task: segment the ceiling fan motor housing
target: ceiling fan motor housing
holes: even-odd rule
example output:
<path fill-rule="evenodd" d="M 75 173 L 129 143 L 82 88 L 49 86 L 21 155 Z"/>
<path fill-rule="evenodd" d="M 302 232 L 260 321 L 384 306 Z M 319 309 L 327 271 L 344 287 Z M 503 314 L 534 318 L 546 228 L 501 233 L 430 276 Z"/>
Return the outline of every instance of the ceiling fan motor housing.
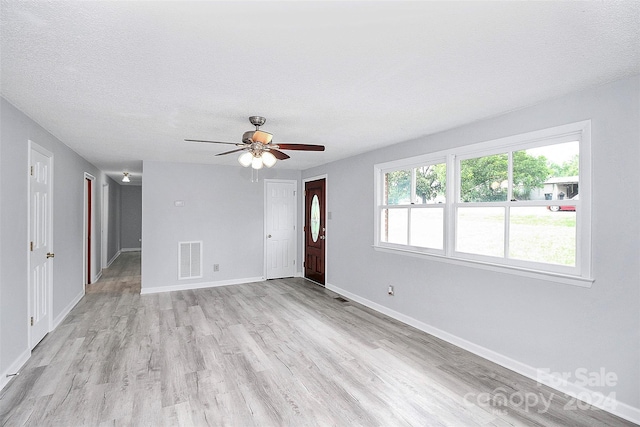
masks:
<path fill-rule="evenodd" d="M 242 137 L 242 142 L 245 143 L 251 143 L 253 142 L 252 138 L 255 131 L 245 131 Z"/>

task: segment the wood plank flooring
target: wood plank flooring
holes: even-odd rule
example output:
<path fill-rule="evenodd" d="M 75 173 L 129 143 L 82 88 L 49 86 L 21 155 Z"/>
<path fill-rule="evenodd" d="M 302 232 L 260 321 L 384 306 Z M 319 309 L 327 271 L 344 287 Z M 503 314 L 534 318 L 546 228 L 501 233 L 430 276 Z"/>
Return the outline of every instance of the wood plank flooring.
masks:
<path fill-rule="evenodd" d="M 299 278 L 240 285 L 140 296 L 140 253 L 123 253 L 95 284 L 88 287 L 86 294 L 61 325 L 38 345 L 21 372 L 0 394 L 0 425 L 5 426 L 454 426 L 502 426 L 519 425 L 564 426 L 620 426 L 634 425 L 601 410 L 564 408 L 572 399 L 436 338 L 352 302 L 341 302 L 332 292 Z M 532 404 L 535 395 L 537 404 L 527 406 L 519 397 L 527 397 Z"/>

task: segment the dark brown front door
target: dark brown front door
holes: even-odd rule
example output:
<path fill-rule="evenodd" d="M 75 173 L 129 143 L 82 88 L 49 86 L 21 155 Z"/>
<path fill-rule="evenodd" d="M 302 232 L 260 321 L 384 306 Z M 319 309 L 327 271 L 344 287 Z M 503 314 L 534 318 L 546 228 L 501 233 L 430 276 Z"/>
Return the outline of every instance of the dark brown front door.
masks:
<path fill-rule="evenodd" d="M 320 284 L 325 285 L 325 232 L 326 228 L 325 217 L 325 194 L 326 182 L 324 178 L 316 181 L 305 182 L 305 277 Z"/>

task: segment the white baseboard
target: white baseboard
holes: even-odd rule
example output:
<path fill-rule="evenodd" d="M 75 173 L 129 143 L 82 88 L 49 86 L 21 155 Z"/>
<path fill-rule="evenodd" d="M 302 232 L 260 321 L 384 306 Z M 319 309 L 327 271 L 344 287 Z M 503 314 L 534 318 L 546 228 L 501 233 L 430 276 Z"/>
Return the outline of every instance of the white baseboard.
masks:
<path fill-rule="evenodd" d="M 141 287 L 141 295 L 148 294 L 177 291 L 196 289 L 243 284 L 264 281 L 264 277 L 254 277 L 252 278 L 232 279 L 213 282 L 201 282 L 176 285 L 153 287 Z"/>
<path fill-rule="evenodd" d="M 119 250 L 111 259 L 111 260 L 108 261 L 107 268 L 111 266 L 111 265 L 118 257 L 121 253 L 123 251 Z"/>
<path fill-rule="evenodd" d="M 363 305 L 450 343 L 547 386 L 598 408 L 635 423 L 640 424 L 640 409 L 604 396 L 600 393 L 588 389 L 557 377 L 547 376 L 547 378 L 542 377 L 538 369 L 476 344 L 425 323 L 338 287 L 327 283 L 326 288 Z"/>
<path fill-rule="evenodd" d="M 31 356 L 31 351 L 27 348 L 11 365 L 6 371 L 1 373 L 0 382 L 0 391 L 8 384 L 12 377 L 7 377 L 7 375 L 19 372 L 20 368 L 28 361 Z M 69 313 L 82 298 L 84 295 L 84 291 L 82 291 L 71 301 L 53 321 L 49 332 L 55 330 Z"/>
<path fill-rule="evenodd" d="M 110 267 L 113 262 L 124 252 L 132 252 L 141 251 L 141 248 L 122 248 L 109 260 L 107 265 L 106 268 Z"/>
<path fill-rule="evenodd" d="M 81 300 L 84 295 L 84 292 L 80 292 L 62 311 L 53 321 L 53 323 L 51 331 L 55 330 L 64 319 L 77 304 Z"/>
<path fill-rule="evenodd" d="M 93 284 L 95 283 L 101 278 L 102 274 L 102 270 L 100 270 L 96 276 L 91 280 L 91 284 Z"/>
<path fill-rule="evenodd" d="M 10 382 L 13 377 L 8 377 L 6 376 L 19 372 L 20 368 L 27 362 L 31 355 L 31 351 L 27 348 L 11 365 L 7 370 L 1 373 L 0 382 L 0 391 Z"/>

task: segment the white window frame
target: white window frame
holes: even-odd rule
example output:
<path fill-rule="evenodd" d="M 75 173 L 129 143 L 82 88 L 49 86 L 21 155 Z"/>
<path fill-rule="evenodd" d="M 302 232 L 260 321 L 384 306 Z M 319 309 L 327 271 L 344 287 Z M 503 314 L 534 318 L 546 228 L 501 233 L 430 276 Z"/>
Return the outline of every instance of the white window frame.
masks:
<path fill-rule="evenodd" d="M 446 245 L 446 232 L 447 214 L 446 203 L 442 204 L 421 204 L 412 203 L 408 204 L 389 205 L 377 204 L 377 210 L 376 214 L 378 227 L 376 233 L 376 242 L 383 246 L 402 250 L 408 248 L 414 251 L 441 255 L 445 255 Z M 380 230 L 381 212 L 386 209 L 406 209 L 408 217 L 407 240 L 410 244 L 411 232 L 411 211 L 414 209 L 443 209 L 443 249 L 430 248 L 384 242 L 381 242 Z M 401 170 L 411 170 L 411 192 L 410 196 L 411 200 L 415 200 L 417 196 L 415 190 L 416 182 L 415 169 L 421 167 L 447 163 L 447 158 L 443 155 L 429 155 L 425 156 L 421 156 L 410 159 L 413 163 L 405 163 L 401 160 L 398 167 L 392 164 L 387 164 L 388 167 L 380 170 L 378 182 L 379 186 L 378 195 L 380 201 L 384 201 L 384 178 L 385 174 Z M 447 186 L 449 182 L 448 165 L 447 164 Z"/>
<path fill-rule="evenodd" d="M 375 192 L 374 205 L 374 248 L 379 251 L 405 254 L 412 256 L 424 257 L 444 262 L 515 274 L 584 287 L 589 287 L 593 284 L 591 255 L 591 121 L 587 120 L 555 127 L 473 144 L 452 149 L 374 165 Z M 509 174 L 509 186 L 507 202 L 460 202 L 460 184 L 459 169 L 461 160 L 567 142 L 573 140 L 580 140 L 579 176 L 580 200 L 544 201 L 544 205 L 565 205 L 574 204 L 576 208 L 576 266 L 565 266 L 506 258 L 498 258 L 455 251 L 456 233 L 456 212 L 458 207 L 491 206 L 539 206 L 541 201 L 525 201 L 511 202 L 512 186 L 511 167 Z M 430 164 L 442 163 L 444 158 L 447 168 L 446 204 L 430 206 L 437 207 L 444 205 L 444 239 L 442 251 L 405 245 L 381 242 L 381 215 L 383 210 L 390 207 L 384 204 L 384 177 L 386 173 L 399 170 L 406 170 Z M 508 246 L 508 234 L 505 234 L 505 250 Z M 407 208 L 407 205 L 394 205 L 394 208 Z M 509 215 L 509 208 L 505 208 L 505 215 Z M 409 209 L 420 205 L 409 205 Z"/>

